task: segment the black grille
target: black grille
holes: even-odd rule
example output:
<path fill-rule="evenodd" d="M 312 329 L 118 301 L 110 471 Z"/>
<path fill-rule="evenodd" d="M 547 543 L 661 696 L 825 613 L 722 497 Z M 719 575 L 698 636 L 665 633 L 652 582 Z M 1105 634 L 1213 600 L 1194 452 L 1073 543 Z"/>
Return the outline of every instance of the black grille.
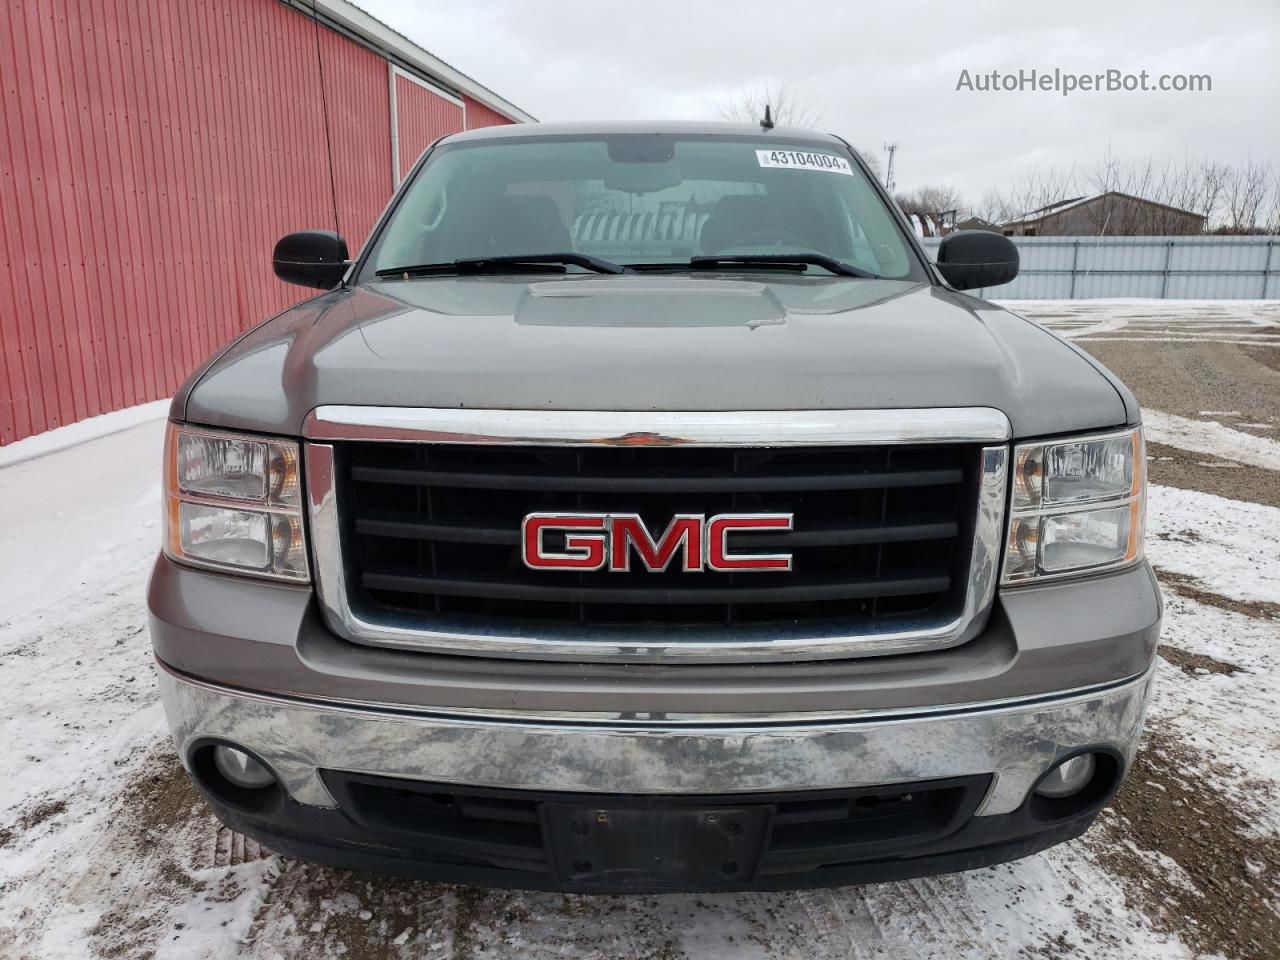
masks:
<path fill-rule="evenodd" d="M 429 621 L 433 616 L 549 626 L 772 624 L 853 621 L 851 627 L 886 618 L 958 612 L 967 576 L 980 449 L 963 445 L 838 447 L 758 449 L 616 447 L 583 449 L 356 442 L 337 446 L 349 591 L 356 610 L 388 610 Z M 521 560 L 520 529 L 525 514 L 550 511 L 637 513 L 656 535 L 679 513 L 793 512 L 793 531 L 732 534 L 733 551 L 793 554 L 791 572 L 681 573 L 678 559 L 663 573 L 650 573 L 636 562 L 630 572 L 567 573 L 527 569 Z M 554 550 L 557 534 L 548 532 L 546 544 Z"/>

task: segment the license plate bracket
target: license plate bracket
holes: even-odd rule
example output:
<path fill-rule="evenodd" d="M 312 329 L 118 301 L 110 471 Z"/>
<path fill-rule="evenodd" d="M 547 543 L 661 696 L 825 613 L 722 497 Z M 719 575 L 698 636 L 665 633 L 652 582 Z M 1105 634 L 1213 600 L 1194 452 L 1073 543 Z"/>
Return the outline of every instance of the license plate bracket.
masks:
<path fill-rule="evenodd" d="M 565 887 L 691 887 L 740 886 L 753 881 L 774 811 L 771 804 L 712 806 L 673 805 L 597 805 L 557 803 L 542 804 L 543 831 L 558 878 Z"/>

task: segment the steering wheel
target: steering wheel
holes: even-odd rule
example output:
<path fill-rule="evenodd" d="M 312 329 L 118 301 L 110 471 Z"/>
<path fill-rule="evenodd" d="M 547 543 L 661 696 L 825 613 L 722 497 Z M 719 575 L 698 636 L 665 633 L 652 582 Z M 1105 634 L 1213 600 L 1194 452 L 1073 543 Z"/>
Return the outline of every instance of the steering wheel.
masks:
<path fill-rule="evenodd" d="M 727 250 L 716 251 L 729 256 L 731 250 L 737 247 L 760 246 L 794 246 L 804 250 L 812 250 L 812 242 L 807 238 L 794 231 L 785 229 L 759 229 L 734 239 L 732 246 Z"/>

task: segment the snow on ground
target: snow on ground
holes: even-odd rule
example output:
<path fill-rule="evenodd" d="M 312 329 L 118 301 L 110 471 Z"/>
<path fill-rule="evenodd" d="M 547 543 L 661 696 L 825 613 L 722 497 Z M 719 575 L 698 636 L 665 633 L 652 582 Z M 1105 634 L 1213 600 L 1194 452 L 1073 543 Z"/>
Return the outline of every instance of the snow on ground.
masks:
<path fill-rule="evenodd" d="M 1280 470 L 1280 442 L 1234 429 L 1215 420 L 1198 420 L 1148 409 L 1142 416 L 1147 440 L 1271 470 Z"/>
<path fill-rule="evenodd" d="M 1275 508 L 1194 491 L 1153 487 L 1148 498 L 1148 558 L 1161 570 L 1197 578 L 1206 589 L 1216 594 L 1244 601 L 1280 602 L 1280 516 Z"/>
<path fill-rule="evenodd" d="M 58 957 L 60 943 L 73 951 L 111 890 L 107 873 L 97 877 L 100 895 L 83 904 L 76 897 L 89 856 L 120 809 L 121 791 L 156 747 L 163 724 L 148 646 L 143 587 L 159 536 L 160 452 L 164 424 L 158 421 L 0 469 L 0 692 L 0 740 L 8 760 L 0 791 L 0 957 L 16 955 L 4 942 L 19 925 L 44 937 L 21 943 L 35 957 Z"/>
<path fill-rule="evenodd" d="M 1163 300 L 1115 298 L 1091 300 L 1018 300 L 994 301 L 1012 312 L 1043 322 L 1070 339 L 1086 342 L 1211 342 L 1244 345 L 1280 345 L 1280 300 Z"/>
<path fill-rule="evenodd" d="M 334 871 L 276 857 L 215 824 L 175 761 L 158 702 L 145 617 L 144 585 L 159 539 L 161 422 L 149 416 L 105 437 L 100 427 L 33 459 L 14 452 L 0 471 L 0 728 L 6 776 L 0 780 L 0 958 L 360 958 L 673 958 L 998 957 L 1095 958 L 1274 957 L 1280 929 L 1280 508 L 1195 491 L 1153 485 L 1149 498 L 1148 553 L 1165 586 L 1167 610 L 1147 741 L 1125 790 L 1086 837 L 1022 861 L 972 873 L 865 887 L 782 894 L 600 898 L 474 890 Z M 1219 458 L 1257 457 L 1256 437 L 1223 427 L 1210 432 Z M 1130 304 L 1112 305 L 1088 324 L 1123 321 Z M 1168 431 L 1171 446 L 1200 443 L 1194 430 Z M 1226 307 L 1223 322 L 1246 323 L 1252 314 Z"/>
<path fill-rule="evenodd" d="M 35 435 L 0 447 L 0 467 L 41 456 L 145 423 L 166 418 L 170 403 L 167 398 L 93 417 Z"/>

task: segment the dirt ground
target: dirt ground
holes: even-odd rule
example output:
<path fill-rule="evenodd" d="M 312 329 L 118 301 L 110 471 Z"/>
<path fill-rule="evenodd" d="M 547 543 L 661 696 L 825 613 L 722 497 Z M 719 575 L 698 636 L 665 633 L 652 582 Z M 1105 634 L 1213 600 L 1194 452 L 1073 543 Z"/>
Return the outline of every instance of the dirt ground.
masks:
<path fill-rule="evenodd" d="M 221 826 L 208 814 L 173 755 L 152 681 L 143 591 L 156 536 L 158 482 L 147 452 L 158 449 L 159 425 L 147 425 L 0 471 L 0 505 L 49 498 L 87 474 L 102 493 L 50 521 L 9 509 L 0 522 L 26 543 L 76 530 L 76 542 L 100 545 L 76 564 L 66 592 L 52 586 L 60 570 L 0 537 L 0 749 L 11 760 L 0 783 L 0 960 L 135 958 L 539 958 L 571 960 L 675 960 L 679 958 L 1046 958 L 1223 957 L 1232 960 L 1276 960 L 1280 948 L 1280 471 L 1268 468 L 1271 446 L 1253 447 L 1247 464 L 1229 456 L 1242 434 L 1280 443 L 1280 306 L 1083 301 L 1009 305 L 1073 338 L 1131 384 L 1145 408 L 1208 425 L 1188 450 L 1177 432 L 1148 446 L 1151 483 L 1147 549 L 1166 595 L 1166 618 L 1146 739 L 1124 788 L 1087 836 L 1025 860 L 969 873 L 863 887 L 780 894 L 635 897 L 587 897 L 476 890 L 332 870 L 279 857 Z"/>
<path fill-rule="evenodd" d="M 1118 375 L 1135 392 L 1143 406 L 1188 418 L 1217 420 L 1230 428 L 1280 441 L 1280 305 L 1255 305 L 1247 322 L 1233 308 L 1198 307 L 1196 323 L 1188 325 L 1157 300 L 1148 304 L 1134 303 L 1124 311 L 1107 310 L 1106 321 L 1095 321 L 1090 333 L 1091 301 L 1076 301 L 1068 312 L 1055 307 L 1025 307 L 1011 301 L 1010 309 L 1031 317 L 1050 313 L 1047 325 L 1066 333 Z M 1255 502 L 1280 505 L 1280 473 L 1157 443 L 1149 443 L 1150 482 L 1238 497 L 1243 490 Z M 1117 325 L 1116 313 L 1120 313 L 1123 326 Z"/>

